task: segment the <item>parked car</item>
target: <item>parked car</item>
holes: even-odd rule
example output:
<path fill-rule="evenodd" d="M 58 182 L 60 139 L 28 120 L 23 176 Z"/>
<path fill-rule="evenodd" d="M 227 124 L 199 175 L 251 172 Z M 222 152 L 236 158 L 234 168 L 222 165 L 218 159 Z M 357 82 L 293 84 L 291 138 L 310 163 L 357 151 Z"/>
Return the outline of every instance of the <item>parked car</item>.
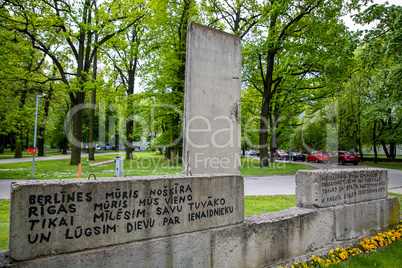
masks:
<path fill-rule="evenodd" d="M 250 155 L 255 156 L 259 156 L 259 154 L 257 150 L 249 150 L 247 154 Z"/>
<path fill-rule="evenodd" d="M 313 151 L 306 157 L 307 161 L 307 162 L 314 161 L 317 163 L 322 162 L 327 162 L 329 159 L 330 154 L 328 152 L 324 151 Z"/>
<path fill-rule="evenodd" d="M 288 156 L 288 152 L 287 154 L 285 150 L 276 150 L 275 155 L 276 158 L 281 159 L 286 159 Z"/>
<path fill-rule="evenodd" d="M 291 160 L 293 161 L 302 160 L 300 161 L 305 161 L 305 155 L 301 154 L 303 153 L 295 152 L 291 152 Z"/>
<path fill-rule="evenodd" d="M 339 151 L 334 154 L 335 155 L 330 156 L 328 162 L 331 163 L 340 163 L 338 164 L 343 165 L 346 163 L 352 163 L 355 165 L 359 164 L 358 163 L 358 156 L 355 154 L 349 151 Z"/>

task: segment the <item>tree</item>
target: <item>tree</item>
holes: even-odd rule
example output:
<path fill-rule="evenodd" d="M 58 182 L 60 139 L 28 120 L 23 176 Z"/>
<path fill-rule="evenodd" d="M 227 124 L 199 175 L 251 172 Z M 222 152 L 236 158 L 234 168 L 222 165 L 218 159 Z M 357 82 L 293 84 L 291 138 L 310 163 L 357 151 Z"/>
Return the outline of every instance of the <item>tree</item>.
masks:
<path fill-rule="evenodd" d="M 82 120 L 82 112 L 84 107 L 87 84 L 90 80 L 91 67 L 98 49 L 115 35 L 123 32 L 134 24 L 142 14 L 137 7 L 143 5 L 139 1 L 102 1 L 101 5 L 96 5 L 96 0 L 74 1 L 55 0 L 51 2 L 40 0 L 35 0 L 24 2 L 10 0 L 3 5 L 10 13 L 4 17 L 7 21 L 9 31 L 17 31 L 25 35 L 31 40 L 33 47 L 50 57 L 60 74 L 61 81 L 69 87 L 69 95 L 72 105 L 73 128 L 72 135 L 73 139 L 70 165 L 79 165 L 81 158 Z M 96 32 L 99 41 L 93 40 Z"/>
<path fill-rule="evenodd" d="M 402 94 L 400 90 L 402 74 L 402 31 L 400 25 L 402 21 L 402 7 L 393 5 L 394 6 L 378 5 L 371 6 L 364 11 L 355 16 L 356 22 L 363 24 L 369 23 L 375 20 L 378 21 L 377 25 L 373 28 L 367 31 L 364 37 L 364 44 L 358 56 L 361 60 L 361 67 L 358 76 L 365 80 L 365 87 L 360 88 L 365 98 L 365 107 L 362 113 L 363 120 L 365 124 L 371 126 L 373 148 L 376 154 L 377 148 L 377 144 L 380 143 L 387 157 L 391 158 L 395 158 L 396 152 L 396 146 L 401 143 L 402 125 Z"/>
<path fill-rule="evenodd" d="M 137 105 L 134 100 L 135 99 L 134 94 L 135 84 L 141 59 L 145 57 L 149 50 L 147 47 L 148 36 L 147 35 L 147 25 L 145 21 L 150 12 L 145 10 L 147 9 L 144 5 L 144 16 L 134 24 L 123 34 L 110 40 L 108 44 L 106 53 L 113 64 L 113 66 L 117 73 L 120 84 L 126 91 L 125 115 L 126 133 L 126 159 L 132 159 L 132 153 L 133 149 L 132 145 L 134 136 L 134 116 Z"/>
<path fill-rule="evenodd" d="M 236 0 L 223 1 L 215 0 L 205 0 L 202 4 L 205 10 L 206 18 L 204 18 L 205 22 L 208 26 L 214 27 L 224 31 L 228 27 L 231 33 L 238 36 L 242 38 L 246 36 L 257 24 L 260 18 L 264 12 L 258 8 L 258 4 L 254 1 Z"/>
<path fill-rule="evenodd" d="M 3 45 L 1 47 L 1 68 L 0 72 L 1 94 L 2 104 L 5 109 L 1 113 L 1 136 L 10 135 L 15 136 L 15 158 L 22 158 L 23 142 L 24 136 L 26 139 L 26 146 L 29 146 L 29 132 L 34 130 L 33 126 L 35 109 L 35 95 L 43 93 L 43 89 L 47 79 L 45 72 L 47 68 L 43 54 L 32 49 L 32 44 L 22 35 L 18 33 L 11 34 L 2 27 L 0 30 L 0 37 Z M 4 15 L 6 11 L 2 10 L 0 14 Z M 4 16 L 0 20 L 5 23 Z"/>
<path fill-rule="evenodd" d="M 150 98 L 149 102 L 153 104 L 152 110 L 157 121 L 153 123 L 153 129 L 160 129 L 162 133 L 153 142 L 153 147 L 166 147 L 166 157 L 170 159 L 171 166 L 178 164 L 178 154 L 180 146 L 182 122 L 180 113 L 183 109 L 184 85 L 185 75 L 186 49 L 187 29 L 191 19 L 195 19 L 197 15 L 197 8 L 196 1 L 192 0 L 181 0 L 177 1 L 169 2 L 165 7 L 161 2 L 155 10 L 154 20 L 150 28 L 150 33 L 153 35 L 157 34 L 159 38 L 152 38 L 153 42 L 149 45 L 158 49 L 152 51 L 148 56 L 154 60 L 147 62 L 144 67 L 144 77 L 149 78 L 144 87 L 147 93 L 147 98 Z"/>
<path fill-rule="evenodd" d="M 314 1 L 270 1 L 260 7 L 266 11 L 258 26 L 254 28 L 253 37 L 247 40 L 244 56 L 244 80 L 262 94 L 259 141 L 260 153 L 260 167 L 269 167 L 267 156 L 269 147 L 272 155 L 278 146 L 277 141 L 278 134 L 277 129 L 281 113 L 287 107 L 286 102 L 292 99 L 297 100 L 312 96 L 319 98 L 327 93 L 330 88 L 326 83 L 331 72 L 334 78 L 330 81 L 335 81 L 335 77 L 341 77 L 342 64 L 340 58 L 350 58 L 350 52 L 342 50 L 342 46 L 347 46 L 350 39 L 345 26 L 340 23 L 339 19 L 343 5 L 342 1 L 329 1 L 318 0 Z M 268 143 L 268 133 L 270 133 L 270 147 Z"/>

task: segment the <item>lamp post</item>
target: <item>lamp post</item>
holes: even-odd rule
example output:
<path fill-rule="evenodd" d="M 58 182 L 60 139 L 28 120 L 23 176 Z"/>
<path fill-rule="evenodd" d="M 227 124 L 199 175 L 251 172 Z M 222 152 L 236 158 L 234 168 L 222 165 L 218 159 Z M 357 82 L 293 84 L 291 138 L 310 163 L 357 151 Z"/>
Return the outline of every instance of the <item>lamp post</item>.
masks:
<path fill-rule="evenodd" d="M 38 106 L 39 98 L 42 97 L 46 96 L 43 92 L 42 95 L 36 95 L 36 107 L 35 122 L 34 139 L 34 143 L 33 147 L 36 148 L 37 130 L 37 126 L 38 110 Z M 35 160 L 35 158 L 36 152 L 35 154 L 34 152 L 33 157 L 32 166 L 32 170 L 31 179 L 34 179 Z"/>
<path fill-rule="evenodd" d="M 291 124 L 292 116 L 290 116 L 290 139 L 289 152 L 288 157 L 289 155 L 289 163 L 291 163 L 292 155 L 291 140 L 291 136 L 292 128 Z"/>

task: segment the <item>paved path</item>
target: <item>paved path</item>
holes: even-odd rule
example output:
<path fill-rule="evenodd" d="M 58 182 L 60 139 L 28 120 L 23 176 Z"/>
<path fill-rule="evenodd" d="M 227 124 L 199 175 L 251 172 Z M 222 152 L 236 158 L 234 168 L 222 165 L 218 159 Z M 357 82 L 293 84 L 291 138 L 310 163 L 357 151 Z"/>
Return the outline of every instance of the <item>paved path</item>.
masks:
<path fill-rule="evenodd" d="M 295 194 L 295 175 L 288 175 L 284 176 L 257 176 L 245 177 L 245 195 L 265 195 L 288 194 Z M 388 169 L 388 174 L 389 180 L 388 187 L 390 192 L 402 193 L 402 170 Z M 318 169 L 345 169 L 362 168 L 366 168 L 366 166 L 358 165 L 356 166 L 347 164 L 342 166 L 334 164 L 317 163 L 296 161 L 291 163 L 301 164 L 312 167 Z M 288 161 L 275 161 L 278 162 L 290 162 Z"/>

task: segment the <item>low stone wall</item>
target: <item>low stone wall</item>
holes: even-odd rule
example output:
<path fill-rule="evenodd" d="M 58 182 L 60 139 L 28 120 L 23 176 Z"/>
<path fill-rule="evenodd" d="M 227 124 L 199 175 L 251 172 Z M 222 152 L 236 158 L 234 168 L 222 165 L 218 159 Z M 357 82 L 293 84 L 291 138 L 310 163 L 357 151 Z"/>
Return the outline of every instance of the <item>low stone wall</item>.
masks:
<path fill-rule="evenodd" d="M 244 222 L 244 184 L 242 176 L 204 175 L 191 177 L 179 176 L 151 177 L 134 177 L 122 179 L 106 178 L 95 180 L 60 180 L 14 183 L 11 188 L 10 231 L 10 258 L 20 261 L 53 254 L 59 254 L 161 237 L 219 227 Z"/>
<path fill-rule="evenodd" d="M 27 253 L 23 256 L 42 256 L 24 260 L 16 261 L 20 254 L 15 243 L 0 259 L 0 266 L 9 267 L 220 267 L 274 267 L 311 257 L 312 254 L 324 254 L 335 247 L 351 245 L 361 239 L 397 225 L 399 218 L 399 203 L 396 197 L 380 197 L 373 195 L 371 200 L 366 196 L 362 201 L 328 206 L 305 206 L 304 201 L 299 200 L 299 206 L 278 212 L 245 217 L 243 222 L 242 196 L 243 179 L 239 176 L 202 176 L 198 177 L 184 177 L 154 178 L 150 181 L 138 180 L 136 186 L 142 185 L 146 195 L 153 189 L 163 189 L 171 181 L 185 187 L 189 185 L 193 198 L 192 202 L 203 202 L 212 200 L 212 196 L 225 199 L 225 204 L 234 208 L 233 213 L 216 217 L 217 222 L 213 222 L 212 217 L 206 218 L 204 224 L 197 223 L 200 219 L 192 221 L 191 216 L 196 206 L 186 203 L 187 208 L 178 214 L 181 224 L 182 219 L 188 222 L 180 230 L 163 226 L 163 215 L 156 217 L 151 211 L 157 212 L 157 206 L 149 207 L 150 216 L 158 218 L 160 236 L 151 237 L 148 233 L 136 240 L 116 244 L 116 240 L 111 239 L 104 245 L 81 249 L 80 240 L 65 240 L 61 237 L 55 244 L 68 244 L 75 250 L 67 250 L 63 255 L 50 247 L 44 255 L 41 243 L 21 245 Z M 23 221 L 20 225 L 25 226 L 21 241 L 26 240 L 32 225 L 25 214 L 12 213 L 12 224 Z M 109 179 L 95 183 L 84 192 L 91 190 L 102 198 L 107 192 L 108 184 L 116 185 Z M 16 208 L 15 203 L 20 203 L 19 209 L 36 195 L 36 201 L 41 187 L 36 187 L 30 195 L 18 196 L 13 193 L 12 198 L 24 197 L 20 200 L 12 200 L 12 209 Z M 311 176 L 315 178 L 313 184 L 319 184 L 328 181 L 328 174 L 318 175 L 312 171 Z M 377 178 L 383 178 L 384 170 L 370 169 Z M 297 174 L 296 179 L 309 177 L 304 171 Z M 93 219 L 94 211 L 90 209 L 87 216 L 83 215 L 81 217 Z M 77 183 L 76 193 L 84 191 L 85 187 Z M 131 187 L 132 179 L 127 179 L 125 187 Z M 365 180 L 365 172 L 360 172 L 359 178 Z M 333 171 L 329 177 L 334 177 L 337 172 Z M 12 189 L 18 192 L 21 185 Z M 145 197 L 141 190 L 138 196 Z M 42 254 L 35 253 L 38 249 Z M 354 187 L 356 192 L 360 187 Z M 236 199 L 241 194 L 241 200 Z M 23 212 L 29 213 L 29 208 Z M 345 176 L 339 175 L 340 180 Z M 128 238 L 121 238 L 125 242 Z M 127 227 L 122 221 L 122 226 Z M 145 233 L 152 231 L 148 229 Z M 133 188 L 123 188 L 128 190 Z"/>
<path fill-rule="evenodd" d="M 346 204 L 359 203 L 359 202 L 386 198 L 388 194 L 388 179 L 387 170 L 375 168 L 369 169 L 360 169 L 340 170 L 336 169 L 330 170 L 305 170 L 299 171 L 296 175 L 296 197 L 298 201 L 298 206 L 303 207 L 328 207 Z"/>

